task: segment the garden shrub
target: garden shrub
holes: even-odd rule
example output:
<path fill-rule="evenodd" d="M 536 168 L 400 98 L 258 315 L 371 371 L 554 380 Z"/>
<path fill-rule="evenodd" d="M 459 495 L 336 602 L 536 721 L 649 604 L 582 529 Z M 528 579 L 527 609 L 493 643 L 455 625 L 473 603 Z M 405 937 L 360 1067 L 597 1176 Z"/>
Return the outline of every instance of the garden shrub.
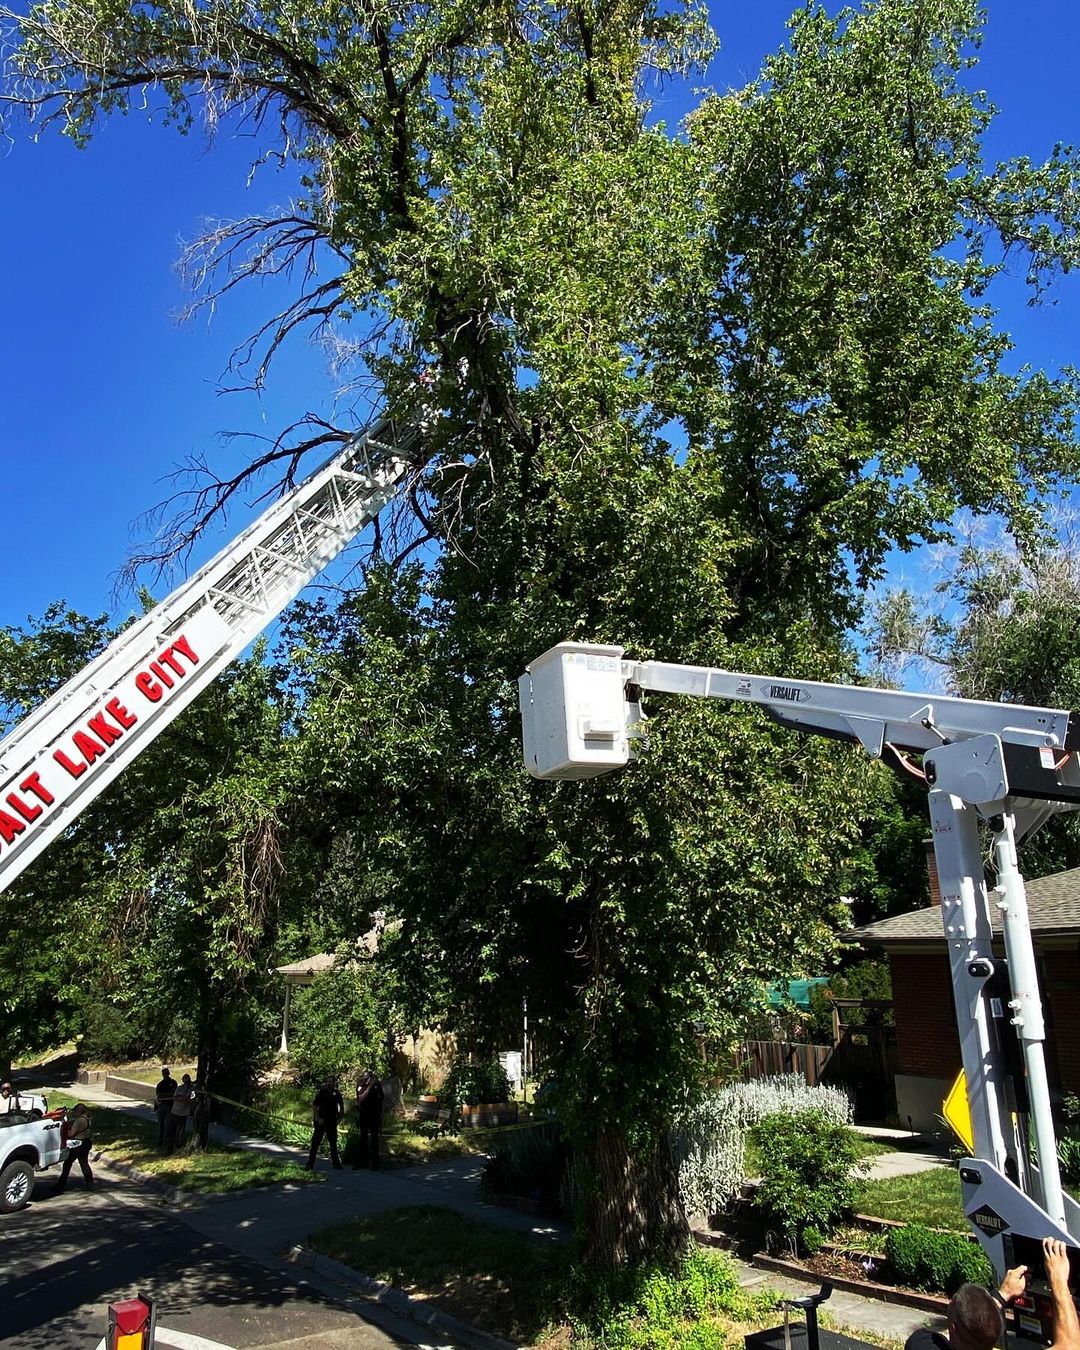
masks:
<path fill-rule="evenodd" d="M 723 1329 L 709 1319 L 719 1314 L 745 1322 L 776 1306 L 778 1297 L 770 1293 L 751 1294 L 742 1289 L 730 1260 L 722 1252 L 691 1251 L 677 1270 L 629 1268 L 604 1273 L 576 1268 L 572 1276 L 572 1308 L 579 1340 L 611 1350 L 722 1350 L 726 1343 Z"/>
<path fill-rule="evenodd" d="M 851 1207 L 854 1200 L 858 1154 L 856 1135 L 845 1125 L 838 1123 L 816 1109 L 769 1116 L 754 1129 L 761 1158 L 763 1178 L 754 1198 L 754 1205 L 766 1212 L 788 1237 L 801 1242 L 811 1228 L 810 1240 L 819 1240 Z"/>
<path fill-rule="evenodd" d="M 561 1194 L 571 1152 L 558 1123 L 550 1122 L 511 1134 L 489 1152 L 480 1180 L 480 1193 L 485 1200 L 499 1194 L 524 1197 L 535 1201 L 551 1212 L 559 1212 Z"/>
<path fill-rule="evenodd" d="M 191 1011 L 181 999 L 144 999 L 137 990 L 129 989 L 120 993 L 106 994 L 95 991 L 80 997 L 77 1007 L 77 1022 L 68 1029 L 76 1032 L 83 1061 L 116 1065 L 154 1058 L 165 1064 L 195 1057 L 198 1038 Z"/>
<path fill-rule="evenodd" d="M 808 1224 L 802 1229 L 801 1240 L 802 1248 L 806 1254 L 811 1255 L 819 1251 L 826 1239 L 826 1235 L 815 1224 Z"/>
<path fill-rule="evenodd" d="M 771 1116 L 779 1114 L 789 1115 L 806 1110 L 814 1110 L 831 1122 L 841 1125 L 851 1124 L 853 1116 L 852 1102 L 846 1092 L 840 1088 L 808 1085 L 801 1075 L 789 1074 L 731 1085 L 720 1092 L 728 1094 L 732 1108 L 740 1125 L 745 1129 L 752 1128 Z"/>
<path fill-rule="evenodd" d="M 141 1030 L 136 1021 L 127 1011 L 104 998 L 86 998 L 81 1007 L 82 1033 L 80 1037 L 80 1053 L 84 1062 L 122 1063 L 128 1060 L 140 1058 L 145 1048 Z"/>
<path fill-rule="evenodd" d="M 687 1214 L 707 1215 L 720 1211 L 739 1190 L 745 1175 L 745 1139 L 747 1131 L 771 1115 L 813 1109 L 840 1126 L 852 1121 L 852 1105 L 845 1092 L 832 1087 L 810 1087 L 800 1075 L 785 1075 L 729 1085 L 709 1094 L 699 1105 L 685 1115 L 671 1132 L 671 1147 L 678 1171 L 680 1191 Z"/>
<path fill-rule="evenodd" d="M 501 1064 L 496 1059 L 473 1064 L 456 1059 L 440 1093 L 440 1099 L 449 1101 L 457 1107 L 504 1102 L 510 1099 L 511 1093 L 508 1077 Z"/>
<path fill-rule="evenodd" d="M 298 988 L 293 996 L 289 1059 L 291 1068 L 310 1083 L 321 1082 L 327 1075 L 350 1080 L 361 1069 L 373 1068 L 382 1075 L 388 1066 L 386 1027 L 387 1015 L 381 977 L 370 963 L 342 960 L 339 964 L 317 975 L 310 986 Z"/>
<path fill-rule="evenodd" d="M 279 1025 L 277 1012 L 253 1000 L 246 1001 L 236 998 L 221 1010 L 217 1023 L 217 1052 L 209 1086 L 212 1090 L 240 1100 L 250 1100 L 259 1079 L 273 1061 L 275 1040 Z"/>
<path fill-rule="evenodd" d="M 934 1231 L 921 1224 L 911 1224 L 889 1231 L 886 1241 L 886 1254 L 898 1283 L 932 1292 L 941 1292 L 951 1295 L 965 1282 L 988 1286 L 994 1277 L 992 1266 L 980 1247 L 961 1234 Z"/>
<path fill-rule="evenodd" d="M 1065 1180 L 1073 1183 L 1080 1182 L 1080 1138 L 1073 1135 L 1064 1135 L 1059 1139 L 1058 1148 L 1060 1166 Z"/>

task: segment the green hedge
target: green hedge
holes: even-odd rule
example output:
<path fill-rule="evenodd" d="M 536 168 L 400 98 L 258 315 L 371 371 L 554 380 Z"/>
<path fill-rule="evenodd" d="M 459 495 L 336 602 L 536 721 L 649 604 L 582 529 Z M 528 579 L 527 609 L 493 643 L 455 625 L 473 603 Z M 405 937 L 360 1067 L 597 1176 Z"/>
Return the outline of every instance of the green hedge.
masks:
<path fill-rule="evenodd" d="M 886 1242 L 886 1254 L 898 1283 L 932 1292 L 954 1293 L 962 1284 L 971 1283 L 987 1286 L 993 1281 L 994 1273 L 990 1262 L 980 1247 L 962 1235 L 935 1231 L 920 1224 L 910 1224 L 889 1232 Z"/>

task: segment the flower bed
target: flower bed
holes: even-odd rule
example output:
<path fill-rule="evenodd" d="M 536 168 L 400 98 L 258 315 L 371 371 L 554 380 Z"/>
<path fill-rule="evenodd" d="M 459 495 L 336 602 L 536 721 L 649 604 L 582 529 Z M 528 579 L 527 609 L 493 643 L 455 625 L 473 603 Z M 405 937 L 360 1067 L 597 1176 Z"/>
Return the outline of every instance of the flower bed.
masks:
<path fill-rule="evenodd" d="M 824 1249 L 813 1257 L 798 1260 L 781 1258 L 759 1253 L 752 1258 L 755 1266 L 805 1280 L 811 1284 L 819 1284 L 823 1278 L 829 1280 L 836 1288 L 868 1297 L 937 1314 L 944 1314 L 949 1301 L 944 1295 L 937 1295 L 881 1282 L 870 1277 L 852 1253 L 830 1253 Z"/>
<path fill-rule="evenodd" d="M 812 1281 L 829 1278 L 838 1288 L 938 1313 L 947 1306 L 948 1296 L 963 1283 L 987 1284 L 994 1275 L 987 1259 L 973 1236 L 917 1225 L 887 1225 L 884 1249 L 880 1241 L 880 1221 L 866 1215 L 862 1222 L 872 1228 L 864 1234 L 877 1250 L 859 1245 L 860 1223 L 847 1227 L 848 1241 L 823 1241 L 814 1252 L 801 1255 L 766 1252 L 754 1255 L 754 1264 Z"/>

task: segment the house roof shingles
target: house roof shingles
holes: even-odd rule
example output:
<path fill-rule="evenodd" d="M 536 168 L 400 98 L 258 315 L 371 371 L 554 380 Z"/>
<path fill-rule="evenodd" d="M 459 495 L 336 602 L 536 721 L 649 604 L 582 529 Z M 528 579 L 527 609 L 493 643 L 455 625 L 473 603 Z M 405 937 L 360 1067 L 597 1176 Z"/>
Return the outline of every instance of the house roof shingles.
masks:
<path fill-rule="evenodd" d="M 1080 935 L 1080 867 L 1025 882 L 1033 935 Z M 944 939 L 941 909 L 937 905 L 874 922 L 851 931 L 847 936 L 861 945 L 936 944 Z M 992 904 L 991 911 L 994 933 L 1001 933 L 1002 925 L 1000 911 Z"/>

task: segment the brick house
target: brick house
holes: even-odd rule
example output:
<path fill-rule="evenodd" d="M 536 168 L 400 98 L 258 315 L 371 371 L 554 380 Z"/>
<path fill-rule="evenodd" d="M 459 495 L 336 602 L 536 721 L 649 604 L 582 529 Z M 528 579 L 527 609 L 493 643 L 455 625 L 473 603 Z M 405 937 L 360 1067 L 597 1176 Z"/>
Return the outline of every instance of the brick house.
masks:
<path fill-rule="evenodd" d="M 931 866 L 931 896 L 936 902 L 927 908 L 868 924 L 849 935 L 862 946 L 883 948 L 891 969 L 899 1069 L 894 1077 L 898 1112 L 902 1124 L 909 1120 L 917 1130 L 935 1127 L 943 1099 L 961 1066 L 948 961 L 936 877 Z M 1059 1093 L 1080 1093 L 1080 868 L 1026 882 L 1032 931 L 1039 965 L 1047 1033 L 1046 1057 L 1051 1089 Z M 993 910 L 994 928 L 1000 939 L 994 946 L 1002 955 L 1000 914 Z"/>

